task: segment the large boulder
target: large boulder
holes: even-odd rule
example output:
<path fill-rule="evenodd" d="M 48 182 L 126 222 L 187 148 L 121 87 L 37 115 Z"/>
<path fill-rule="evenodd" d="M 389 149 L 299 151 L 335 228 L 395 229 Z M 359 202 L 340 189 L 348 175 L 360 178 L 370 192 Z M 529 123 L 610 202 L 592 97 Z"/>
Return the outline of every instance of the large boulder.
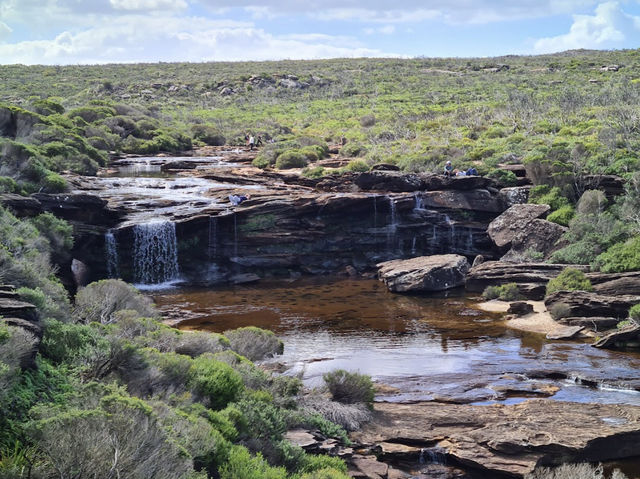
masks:
<path fill-rule="evenodd" d="M 565 317 L 604 317 L 617 318 L 622 320 L 628 317 L 628 312 L 631 306 L 640 303 L 640 296 L 636 295 L 621 295 L 613 296 L 584 291 L 558 291 L 553 293 L 545 298 L 545 304 L 548 310 L 552 310 L 562 304 L 563 312 Z"/>
<path fill-rule="evenodd" d="M 402 260 L 393 260 L 378 264 L 378 275 L 380 280 L 384 282 L 391 292 L 421 292 L 440 291 L 464 285 L 465 276 L 469 269 L 469 264 L 465 256 L 451 254 L 441 255 L 425 256 Z"/>
<path fill-rule="evenodd" d="M 552 253 L 559 249 L 563 244 L 561 241 L 562 236 L 566 233 L 567 228 L 552 222 L 540 219 L 535 219 L 525 225 L 521 231 L 517 233 L 511 242 L 511 248 L 501 259 L 502 261 L 513 262 L 522 262 L 526 259 L 527 251 L 533 251 L 542 253 L 542 259 L 548 259 Z"/>
<path fill-rule="evenodd" d="M 491 239 L 500 249 L 509 246 L 512 242 L 532 221 L 545 215 L 549 212 L 550 208 L 548 205 L 527 204 L 513 205 L 490 223 L 487 231 Z"/>

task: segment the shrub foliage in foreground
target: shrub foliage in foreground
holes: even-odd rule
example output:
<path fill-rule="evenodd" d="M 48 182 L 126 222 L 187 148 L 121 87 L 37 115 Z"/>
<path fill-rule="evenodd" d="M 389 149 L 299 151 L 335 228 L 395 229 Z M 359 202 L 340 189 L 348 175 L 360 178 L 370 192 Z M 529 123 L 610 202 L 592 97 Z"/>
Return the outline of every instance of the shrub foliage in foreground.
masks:
<path fill-rule="evenodd" d="M 549 295 L 557 291 L 565 290 L 566 291 L 592 291 L 593 289 L 590 281 L 583 272 L 574 268 L 566 268 L 555 278 L 550 280 L 547 285 L 546 294 Z"/>
<path fill-rule="evenodd" d="M 353 403 L 364 403 L 370 405 L 373 403 L 375 393 L 372 381 L 369 376 L 358 373 L 354 373 L 343 370 L 335 370 L 322 376 L 334 400 L 348 404 Z"/>

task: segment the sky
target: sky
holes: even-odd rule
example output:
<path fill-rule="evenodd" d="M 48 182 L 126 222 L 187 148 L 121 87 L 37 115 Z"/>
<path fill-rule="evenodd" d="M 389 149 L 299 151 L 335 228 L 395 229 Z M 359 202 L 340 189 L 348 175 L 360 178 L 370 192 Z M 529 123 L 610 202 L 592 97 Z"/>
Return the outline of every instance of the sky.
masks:
<path fill-rule="evenodd" d="M 513 54 L 542 54 L 574 49 L 619 49 L 640 47 L 640 0 L 599 1 L 583 0 L 221 0 L 0 0 L 0 64 L 45 64 L 49 65 L 187 61 L 191 62 L 334 58 L 343 57 L 486 57 Z"/>

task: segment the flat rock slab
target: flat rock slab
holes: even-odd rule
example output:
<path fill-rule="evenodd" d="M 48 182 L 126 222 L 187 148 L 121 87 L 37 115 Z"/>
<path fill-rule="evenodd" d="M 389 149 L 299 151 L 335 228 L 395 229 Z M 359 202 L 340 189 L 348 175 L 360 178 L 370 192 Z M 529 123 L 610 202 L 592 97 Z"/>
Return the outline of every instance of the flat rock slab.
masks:
<path fill-rule="evenodd" d="M 585 328 L 581 326 L 567 326 L 559 328 L 553 332 L 548 333 L 546 336 L 547 339 L 556 340 L 565 339 L 569 339 L 574 337 Z"/>
<path fill-rule="evenodd" d="M 520 477 L 534 470 L 537 465 L 551 465 L 574 461 L 596 462 L 637 456 L 640 437 L 640 407 L 601 404 L 573 403 L 545 400 L 530 400 L 519 404 L 479 406 L 432 403 L 403 404 L 375 403 L 375 419 L 360 431 L 352 434 L 352 439 L 363 445 L 370 445 L 385 442 L 430 447 L 435 443 L 446 451 L 446 457 L 464 466 Z"/>
<path fill-rule="evenodd" d="M 421 292 L 440 291 L 464 285 L 466 274 L 470 267 L 466 257 L 453 254 L 416 257 L 405 260 L 394 260 L 377 264 L 379 279 L 384 282 L 391 292 Z"/>

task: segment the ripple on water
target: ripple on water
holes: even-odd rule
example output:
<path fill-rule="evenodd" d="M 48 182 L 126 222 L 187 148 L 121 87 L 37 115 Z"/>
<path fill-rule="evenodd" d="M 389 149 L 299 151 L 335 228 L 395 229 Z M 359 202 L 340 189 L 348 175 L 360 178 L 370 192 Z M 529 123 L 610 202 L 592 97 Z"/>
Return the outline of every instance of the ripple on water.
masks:
<path fill-rule="evenodd" d="M 308 385 L 320 384 L 324 373 L 339 368 L 365 373 L 395 389 L 378 398 L 391 401 L 405 401 L 439 399 L 462 402 L 485 403 L 496 401 L 516 402 L 525 398 L 551 396 L 555 399 L 582 402 L 608 402 L 640 405 L 640 394 L 633 390 L 619 391 L 616 384 L 634 380 L 640 367 L 640 355 L 595 349 L 580 342 L 548 342 L 541 336 L 507 329 L 497 315 L 483 312 L 479 316 L 467 314 L 475 302 L 463 296 L 447 297 L 402 296 L 389 293 L 381 283 L 374 280 L 316 279 L 287 282 L 272 282 L 216 289 L 180 289 L 153 296 L 161 308 L 183 308 L 189 311 L 198 310 L 198 317 L 180 324 L 183 329 L 203 329 L 219 332 L 238 327 L 253 325 L 272 330 L 285 341 L 285 354 L 273 360 L 288 366 L 290 374 L 300 374 Z M 591 377 L 596 384 L 608 380 L 609 388 L 586 387 Z M 573 374 L 586 379 L 581 384 L 568 380 Z"/>

